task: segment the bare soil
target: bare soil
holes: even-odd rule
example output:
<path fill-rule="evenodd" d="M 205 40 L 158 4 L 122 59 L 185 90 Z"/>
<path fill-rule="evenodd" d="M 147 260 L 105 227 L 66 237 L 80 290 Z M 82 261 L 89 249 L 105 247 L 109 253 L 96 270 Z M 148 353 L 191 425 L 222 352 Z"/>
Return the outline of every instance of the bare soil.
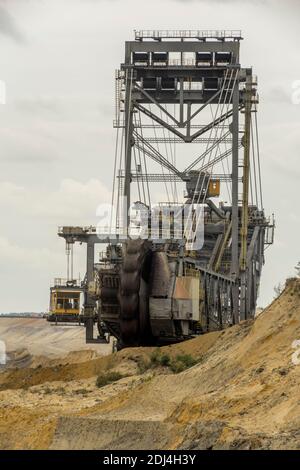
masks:
<path fill-rule="evenodd" d="M 141 364 L 148 364 L 153 348 L 129 349 L 99 357 L 93 351 L 69 352 L 59 357 L 45 357 L 41 360 L 33 354 L 30 362 L 0 372 L 0 449 L 232 449 L 300 449 L 300 366 L 292 361 L 293 342 L 300 339 L 300 281 L 295 279 L 289 281 L 284 292 L 253 321 L 247 321 L 221 332 L 214 332 L 180 344 L 161 348 L 162 352 L 174 358 L 179 354 L 189 354 L 197 360 L 197 364 L 178 374 L 172 373 L 169 367 L 141 368 Z M 124 377 L 99 389 L 96 385 L 96 377 L 109 371 L 119 372 Z"/>

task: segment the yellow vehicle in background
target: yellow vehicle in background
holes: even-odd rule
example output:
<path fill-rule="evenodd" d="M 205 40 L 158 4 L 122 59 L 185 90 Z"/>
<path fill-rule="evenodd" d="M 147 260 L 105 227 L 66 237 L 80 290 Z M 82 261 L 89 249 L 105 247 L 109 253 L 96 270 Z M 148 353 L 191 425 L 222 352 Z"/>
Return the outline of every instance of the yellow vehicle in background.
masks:
<path fill-rule="evenodd" d="M 83 291 L 80 281 L 76 280 L 69 280 L 61 278 L 55 278 L 53 287 L 50 287 L 50 303 L 49 314 L 46 321 L 53 322 L 72 322 L 81 323 L 83 320 L 81 313 L 81 295 Z"/>

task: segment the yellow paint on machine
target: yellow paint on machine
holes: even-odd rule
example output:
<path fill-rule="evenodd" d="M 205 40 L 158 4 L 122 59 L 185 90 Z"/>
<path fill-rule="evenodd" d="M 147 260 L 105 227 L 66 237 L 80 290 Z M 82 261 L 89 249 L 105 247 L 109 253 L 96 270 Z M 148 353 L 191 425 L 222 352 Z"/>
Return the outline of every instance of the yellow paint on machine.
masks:
<path fill-rule="evenodd" d="M 218 197 L 220 194 L 220 179 L 211 179 L 209 183 L 208 192 L 208 197 Z"/>
<path fill-rule="evenodd" d="M 57 315 L 69 314 L 74 315 L 80 315 L 80 298 L 81 290 L 70 289 L 62 288 L 51 288 L 50 299 L 50 313 Z"/>

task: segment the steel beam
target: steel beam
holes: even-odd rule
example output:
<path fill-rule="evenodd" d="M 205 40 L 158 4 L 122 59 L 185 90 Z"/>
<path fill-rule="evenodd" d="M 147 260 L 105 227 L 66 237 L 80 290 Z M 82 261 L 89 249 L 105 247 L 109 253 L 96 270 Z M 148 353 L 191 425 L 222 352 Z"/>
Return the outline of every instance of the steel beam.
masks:
<path fill-rule="evenodd" d="M 86 270 L 86 281 L 87 285 L 84 291 L 84 312 L 86 332 L 86 342 L 93 340 L 94 313 L 95 301 L 92 297 L 89 292 L 90 283 L 94 281 L 94 243 L 90 241 L 87 244 Z"/>
<path fill-rule="evenodd" d="M 130 187 L 131 179 L 130 181 L 131 170 L 132 148 L 133 138 L 132 140 L 133 128 L 133 117 L 132 94 L 132 88 L 133 84 L 132 75 L 129 77 L 130 72 L 127 72 L 126 82 L 125 103 L 125 168 L 124 195 L 125 201 L 127 208 L 127 227 L 129 224 L 129 210 L 131 202 L 130 193 Z"/>
<path fill-rule="evenodd" d="M 232 103 L 232 232 L 231 255 L 231 275 L 237 279 L 239 275 L 239 221 L 238 198 L 238 188 L 239 166 L 239 80 L 237 80 L 233 91 Z M 239 318 L 239 285 L 236 283 L 232 290 L 233 314 L 234 322 L 238 324 Z"/>

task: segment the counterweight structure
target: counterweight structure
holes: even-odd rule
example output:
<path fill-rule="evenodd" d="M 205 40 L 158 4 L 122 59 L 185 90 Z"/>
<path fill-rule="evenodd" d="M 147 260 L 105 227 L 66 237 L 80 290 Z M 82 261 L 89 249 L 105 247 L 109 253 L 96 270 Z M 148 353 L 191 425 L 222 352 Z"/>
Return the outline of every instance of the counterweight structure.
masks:
<path fill-rule="evenodd" d="M 87 267 L 84 309 L 87 341 L 93 341 L 93 326 L 97 321 L 100 338 L 108 331 L 117 338 L 119 347 L 159 344 L 183 340 L 205 332 L 224 328 L 254 316 L 255 312 L 265 248 L 273 243 L 274 221 L 265 217 L 262 198 L 257 118 L 257 80 L 250 68 L 242 68 L 239 59 L 241 31 L 135 31 L 135 39 L 125 43 L 125 60 L 116 74 L 116 113 L 114 126 L 117 130 L 112 203 L 113 210 L 106 227 L 60 227 L 59 234 L 67 243 L 84 242 L 87 246 Z M 106 252 L 96 264 L 94 259 L 95 243 L 106 243 Z"/>

